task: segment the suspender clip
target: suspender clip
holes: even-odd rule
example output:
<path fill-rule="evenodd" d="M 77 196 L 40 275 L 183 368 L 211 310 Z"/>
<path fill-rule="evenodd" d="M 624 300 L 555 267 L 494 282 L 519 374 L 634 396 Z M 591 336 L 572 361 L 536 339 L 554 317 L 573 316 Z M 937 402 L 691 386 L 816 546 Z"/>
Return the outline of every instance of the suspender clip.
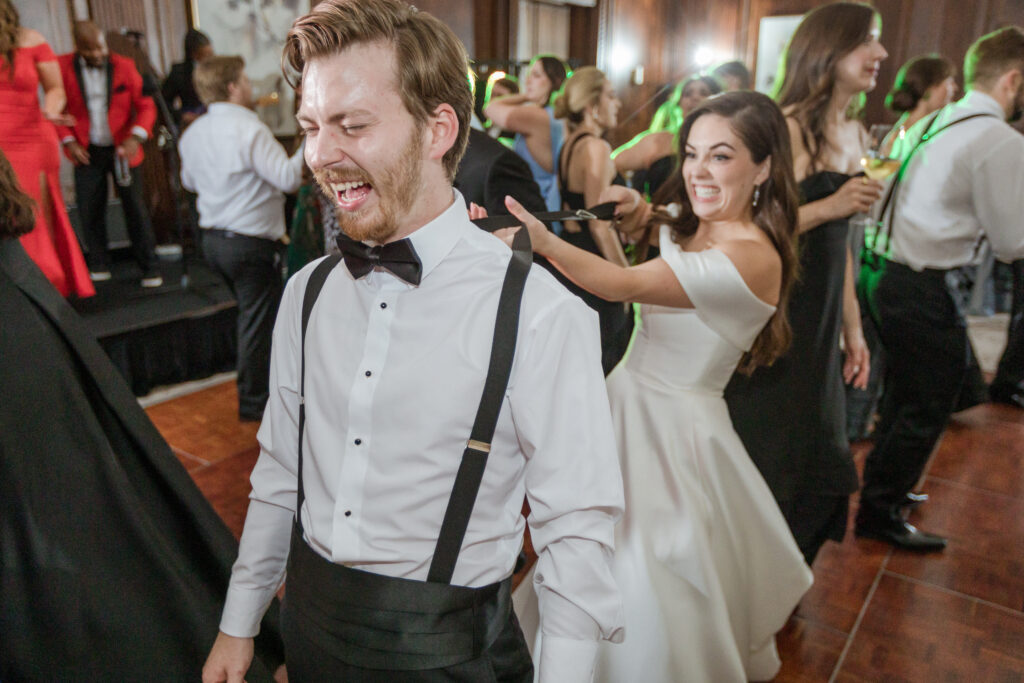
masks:
<path fill-rule="evenodd" d="M 488 443 L 472 439 L 467 442 L 468 447 L 479 452 L 486 453 L 490 453 L 490 444 Z"/>

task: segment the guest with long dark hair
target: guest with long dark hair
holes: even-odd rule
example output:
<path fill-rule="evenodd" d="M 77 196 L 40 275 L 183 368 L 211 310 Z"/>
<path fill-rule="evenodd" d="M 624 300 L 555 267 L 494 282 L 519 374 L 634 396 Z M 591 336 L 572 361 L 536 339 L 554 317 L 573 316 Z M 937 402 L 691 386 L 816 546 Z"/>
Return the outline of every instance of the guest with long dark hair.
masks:
<path fill-rule="evenodd" d="M 856 175 L 867 139 L 862 125 L 851 115 L 865 92 L 875 87 L 879 63 L 888 56 L 879 41 L 881 25 L 878 15 L 868 4 L 836 3 L 815 9 L 804 17 L 786 49 L 775 96 L 785 115 L 793 145 L 793 164 L 804 202 L 800 209 L 801 278 L 794 288 L 788 313 L 793 332 L 793 346 L 771 366 L 760 368 L 750 376 L 736 375 L 726 389 L 726 399 L 737 431 L 774 494 L 809 565 L 826 539 L 841 540 L 845 534 L 849 495 L 859 487 L 848 445 L 845 422 L 844 381 L 863 388 L 869 375 L 869 362 L 854 285 L 852 260 L 848 244 L 848 216 L 868 210 L 881 193 L 881 185 Z M 846 348 L 845 364 L 840 356 L 840 339 Z"/>
<path fill-rule="evenodd" d="M 60 147 L 53 123 L 69 124 L 75 121 L 64 114 L 66 96 L 56 57 L 43 36 L 37 31 L 21 26 L 18 13 L 11 0 L 0 0 L 0 147 L 14 168 L 21 187 L 32 199 L 35 213 L 34 229 L 21 237 L 22 246 L 62 295 L 91 296 L 94 291 L 82 252 L 67 215 L 59 180 Z M 40 110 L 38 91 L 41 84 L 44 94 L 43 106 Z"/>
<path fill-rule="evenodd" d="M 197 92 L 193 79 L 195 66 L 214 55 L 214 49 L 208 37 L 200 31 L 192 29 L 185 34 L 184 47 L 185 58 L 182 62 L 173 64 L 169 73 L 161 87 L 161 93 L 171 110 L 175 123 L 179 126 L 187 126 L 207 109 Z"/>
<path fill-rule="evenodd" d="M 745 373 L 770 364 L 784 352 L 791 339 L 786 307 L 798 268 L 795 247 L 797 196 L 786 124 L 778 107 L 765 94 L 733 92 L 706 101 L 687 117 L 679 133 L 683 159 L 671 209 L 654 215 L 635 190 L 612 186 L 603 197 L 618 200 L 627 231 L 652 221 L 657 225 L 662 256 L 626 269 L 554 236 L 513 202 L 509 205 L 528 228 L 535 248 L 575 283 L 605 300 L 642 302 L 642 327 L 630 356 L 607 379 L 626 494 L 626 514 L 616 529 L 614 571 L 623 595 L 628 637 L 622 644 L 601 649 L 595 680 L 652 682 L 768 680 L 776 674 L 780 664 L 773 639 L 811 582 L 811 575 L 767 486 L 749 459 L 732 426 L 721 392 L 735 368 Z"/>

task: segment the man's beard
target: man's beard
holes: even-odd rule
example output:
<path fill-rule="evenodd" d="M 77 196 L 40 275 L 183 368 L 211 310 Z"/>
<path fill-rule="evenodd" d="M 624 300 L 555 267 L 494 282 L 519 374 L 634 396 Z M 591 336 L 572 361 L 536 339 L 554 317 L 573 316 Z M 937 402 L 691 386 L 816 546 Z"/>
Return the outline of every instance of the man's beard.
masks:
<path fill-rule="evenodd" d="M 399 218 L 410 211 L 415 201 L 421 181 L 421 170 L 423 130 L 418 124 L 412 132 L 410 140 L 399 154 L 397 163 L 379 173 L 378 177 L 371 177 L 358 167 L 348 172 L 329 169 L 322 169 L 314 172 L 314 176 L 324 193 L 335 201 L 335 212 L 340 230 L 355 240 L 383 243 L 397 231 Z M 378 199 L 375 215 L 365 215 L 372 210 L 361 207 L 354 212 L 344 211 L 337 206 L 337 195 L 330 183 L 357 181 L 369 183 Z"/>

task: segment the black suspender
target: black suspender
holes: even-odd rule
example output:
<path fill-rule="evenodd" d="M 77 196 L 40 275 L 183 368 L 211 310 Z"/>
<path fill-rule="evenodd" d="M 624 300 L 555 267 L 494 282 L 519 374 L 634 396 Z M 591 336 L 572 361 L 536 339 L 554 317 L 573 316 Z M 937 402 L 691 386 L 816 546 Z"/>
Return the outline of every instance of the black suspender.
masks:
<path fill-rule="evenodd" d="M 436 583 L 450 583 L 475 501 L 482 479 L 491 443 L 511 371 L 515 350 L 521 298 L 533 257 L 527 229 L 519 229 L 513 241 L 513 254 L 507 268 L 499 300 L 489 365 L 483 391 L 469 439 L 446 511 L 427 580 Z"/>
<path fill-rule="evenodd" d="M 341 255 L 329 255 L 314 270 L 307 282 L 302 305 L 300 363 L 300 379 L 298 437 L 297 495 L 296 522 L 302 531 L 301 510 L 304 499 L 303 474 L 303 448 L 305 420 L 304 402 L 305 398 L 305 353 L 304 348 L 306 332 L 313 307 L 321 291 L 330 272 L 341 260 Z"/>
<path fill-rule="evenodd" d="M 493 436 L 514 360 L 521 299 L 533 257 L 528 232 L 524 229 L 517 232 L 513 241 L 513 253 L 507 268 L 499 299 L 488 371 L 476 416 L 449 500 L 429 572 L 427 582 L 446 584 L 450 583 L 483 476 Z M 302 306 L 300 383 L 296 521 L 301 532 L 301 508 L 304 501 L 303 470 L 303 442 L 305 422 L 305 355 L 304 350 L 306 331 L 313 307 L 330 272 L 341 259 L 340 255 L 326 258 L 315 268 L 306 285 Z"/>

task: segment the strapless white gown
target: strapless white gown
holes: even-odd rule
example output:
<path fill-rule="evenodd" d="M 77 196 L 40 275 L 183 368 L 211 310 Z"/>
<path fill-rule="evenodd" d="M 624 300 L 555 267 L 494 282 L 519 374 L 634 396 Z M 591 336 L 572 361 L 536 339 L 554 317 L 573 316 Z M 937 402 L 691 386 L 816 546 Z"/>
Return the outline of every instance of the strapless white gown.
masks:
<path fill-rule="evenodd" d="M 597 682 L 723 682 L 772 679 L 780 665 L 774 639 L 813 579 L 769 490 L 735 432 L 721 394 L 745 350 L 749 348 L 775 310 L 751 292 L 729 258 L 722 251 L 683 252 L 663 232 L 663 254 L 696 308 L 642 307 L 642 325 L 630 355 L 607 379 L 625 487 L 626 511 L 617 529 L 614 570 L 623 595 L 626 616 L 625 643 L 601 643 L 596 673 Z"/>

